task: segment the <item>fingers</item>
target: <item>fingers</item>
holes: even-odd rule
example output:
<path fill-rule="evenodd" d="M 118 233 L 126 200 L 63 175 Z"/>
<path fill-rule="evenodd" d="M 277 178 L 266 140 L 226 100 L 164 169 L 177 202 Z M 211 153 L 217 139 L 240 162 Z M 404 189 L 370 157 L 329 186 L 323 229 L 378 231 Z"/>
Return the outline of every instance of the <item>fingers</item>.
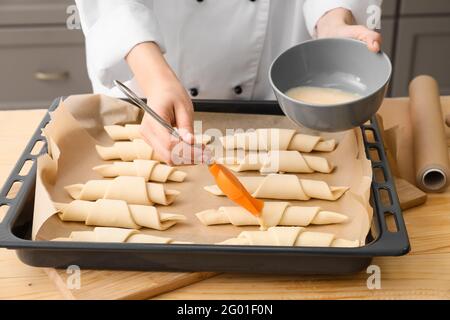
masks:
<path fill-rule="evenodd" d="M 208 163 L 211 158 L 211 151 L 204 145 L 197 145 L 189 144 L 184 141 L 179 141 L 172 150 L 172 154 L 171 158 L 174 165 L 180 165 L 193 164 Z"/>
<path fill-rule="evenodd" d="M 381 49 L 382 40 L 382 36 L 378 32 L 371 30 L 366 27 L 362 25 L 354 25 L 342 24 L 337 26 L 323 35 L 321 37 L 336 37 L 351 38 L 359 40 L 365 42 L 369 50 L 373 52 L 379 52 Z"/>
<path fill-rule="evenodd" d="M 380 34 L 377 32 L 366 28 L 362 26 L 361 27 L 365 30 L 361 30 L 360 36 L 360 40 L 361 40 L 365 42 L 369 50 L 376 53 L 380 51 L 381 49 L 382 38 Z"/>
<path fill-rule="evenodd" d="M 168 132 L 166 128 L 162 127 L 159 123 L 150 116 L 145 114 L 141 123 L 140 130 L 141 135 L 146 142 L 153 147 L 154 151 L 158 158 L 168 164 L 172 164 L 171 153 L 172 148 L 176 144 L 177 140 Z M 165 118 L 166 122 L 170 119 Z M 165 117 L 160 114 L 163 118 Z"/>
<path fill-rule="evenodd" d="M 162 126 L 154 119 L 149 115 L 145 114 L 141 123 L 140 132 L 144 140 L 153 147 L 158 159 L 163 161 L 170 165 L 182 165 L 208 162 L 211 158 L 211 151 L 203 145 L 198 145 L 194 144 L 193 125 L 193 109 L 191 101 L 183 101 L 174 106 L 170 106 L 163 108 L 158 108 L 153 105 L 155 111 L 165 120 L 178 128 L 178 131 L 183 140 L 180 141 L 170 134 L 168 130 Z"/>
<path fill-rule="evenodd" d="M 193 117 L 194 111 L 192 102 L 188 97 L 188 100 L 183 103 L 176 105 L 175 110 L 176 123 L 180 134 L 182 138 L 184 143 L 181 144 L 183 152 L 182 160 L 184 164 L 192 164 L 207 163 L 212 159 L 211 151 L 202 144 L 194 144 L 195 142 L 194 134 L 193 129 Z"/>
<path fill-rule="evenodd" d="M 381 50 L 382 36 L 378 32 L 369 29 L 364 26 L 360 25 L 350 25 L 342 27 L 348 29 L 343 32 L 349 37 L 365 42 L 369 50 L 376 53 Z"/>
<path fill-rule="evenodd" d="M 175 105 L 174 114 L 175 112 L 175 120 L 178 131 L 184 141 L 189 144 L 194 144 L 193 125 L 193 108 L 192 103 L 189 98 L 188 101 L 183 101 Z"/>
<path fill-rule="evenodd" d="M 369 50 L 375 52 L 379 52 L 381 48 L 381 35 L 377 32 L 370 29 L 362 25 L 355 25 L 354 17 L 351 11 L 343 8 L 337 8 L 329 11 L 318 20 L 316 27 L 318 38 L 340 37 L 356 39 L 365 42 Z"/>

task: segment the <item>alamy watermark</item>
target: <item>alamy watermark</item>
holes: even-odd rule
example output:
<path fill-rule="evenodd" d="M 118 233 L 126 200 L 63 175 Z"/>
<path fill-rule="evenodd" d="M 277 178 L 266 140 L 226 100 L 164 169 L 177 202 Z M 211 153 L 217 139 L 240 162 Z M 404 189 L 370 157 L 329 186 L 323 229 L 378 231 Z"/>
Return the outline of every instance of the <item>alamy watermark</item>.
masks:
<path fill-rule="evenodd" d="M 71 265 L 67 267 L 66 272 L 69 275 L 66 280 L 66 285 L 69 290 L 79 290 L 81 287 L 81 270 L 79 266 L 77 265 Z"/>
<path fill-rule="evenodd" d="M 380 6 L 376 5 L 370 5 L 369 7 L 368 5 L 366 12 L 368 16 L 366 23 L 367 28 L 372 29 L 381 29 L 381 18 L 382 10 Z"/>
<path fill-rule="evenodd" d="M 283 145 L 283 141 L 288 138 L 292 139 L 295 133 L 294 130 L 284 129 L 255 129 L 251 128 L 247 129 L 238 128 L 234 129 L 226 129 L 225 135 L 218 128 L 209 128 L 203 131 L 202 121 L 194 121 L 194 132 L 199 133 L 194 136 L 211 137 L 212 142 L 204 146 L 199 140 L 192 146 L 179 141 L 174 138 L 171 159 L 172 163 L 176 165 L 205 162 L 204 160 L 213 157 L 215 162 L 231 166 L 240 165 L 250 166 L 256 170 L 264 167 L 264 173 L 277 173 L 280 161 L 280 152 L 272 151 L 287 148 L 287 145 Z M 179 134 L 184 135 L 180 129 Z"/>
<path fill-rule="evenodd" d="M 366 285 L 369 290 L 373 290 L 377 289 L 377 290 L 381 289 L 381 268 L 377 265 L 371 265 L 367 267 L 366 273 L 371 275 L 367 278 Z"/>
<path fill-rule="evenodd" d="M 81 29 L 81 23 L 79 14 L 78 9 L 76 5 L 70 5 L 66 8 L 66 12 L 68 16 L 66 20 L 66 23 L 67 29 L 72 30 L 77 30 Z"/>

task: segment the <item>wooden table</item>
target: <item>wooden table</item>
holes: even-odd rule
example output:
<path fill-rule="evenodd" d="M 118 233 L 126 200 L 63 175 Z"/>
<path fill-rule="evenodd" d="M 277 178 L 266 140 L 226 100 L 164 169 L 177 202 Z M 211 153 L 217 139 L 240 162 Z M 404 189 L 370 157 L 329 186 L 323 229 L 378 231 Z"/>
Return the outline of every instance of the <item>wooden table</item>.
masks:
<path fill-rule="evenodd" d="M 369 290 L 365 284 L 369 275 L 365 272 L 351 276 L 330 277 L 324 276 L 287 276 L 267 275 L 223 274 L 183 288 L 158 296 L 157 299 L 335 299 L 350 299 L 354 298 L 369 299 L 393 299 L 402 298 L 409 299 L 419 298 L 450 299 L 450 189 L 446 193 L 429 195 L 427 205 L 404 212 L 413 250 L 408 256 L 374 259 L 373 263 L 381 268 L 381 290 Z M 62 297 L 43 270 L 25 265 L 16 258 L 14 251 L 0 249 L 0 299 L 57 299 Z M 44 110 L 29 110 L 25 111 L 0 111 L 0 184 L 4 182 L 45 112 Z"/>

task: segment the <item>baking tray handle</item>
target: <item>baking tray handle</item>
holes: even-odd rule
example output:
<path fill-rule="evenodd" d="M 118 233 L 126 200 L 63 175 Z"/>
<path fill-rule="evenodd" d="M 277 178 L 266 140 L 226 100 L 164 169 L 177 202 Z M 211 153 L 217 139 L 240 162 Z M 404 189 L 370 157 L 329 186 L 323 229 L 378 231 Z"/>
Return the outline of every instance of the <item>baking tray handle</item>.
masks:
<path fill-rule="evenodd" d="M 15 216 L 14 211 L 21 210 L 25 204 L 26 198 L 26 193 L 30 188 L 34 188 L 37 164 L 37 158 L 42 154 L 47 152 L 47 146 L 45 138 L 42 133 L 42 128 L 49 122 L 50 118 L 48 112 L 41 122 L 34 134 L 25 148 L 21 156 L 0 191 L 0 239 L 2 242 L 10 240 L 8 229 L 14 222 Z"/>
<path fill-rule="evenodd" d="M 368 251 L 376 255 L 404 255 L 410 251 L 410 245 L 406 227 L 395 186 L 394 178 L 391 172 L 386 155 L 381 132 L 376 116 L 374 116 L 369 123 L 361 126 L 367 156 L 372 163 L 373 173 L 373 177 L 371 193 L 374 210 L 377 214 L 374 220 L 378 233 L 377 239 L 366 246 Z"/>

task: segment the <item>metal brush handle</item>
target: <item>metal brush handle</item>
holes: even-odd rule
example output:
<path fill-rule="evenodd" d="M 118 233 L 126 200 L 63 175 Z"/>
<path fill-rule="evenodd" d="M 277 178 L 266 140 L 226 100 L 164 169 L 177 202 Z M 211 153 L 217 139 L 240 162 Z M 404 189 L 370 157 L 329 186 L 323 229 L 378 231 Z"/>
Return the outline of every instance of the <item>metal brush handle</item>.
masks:
<path fill-rule="evenodd" d="M 140 108 L 145 112 L 152 116 L 156 121 L 168 130 L 170 134 L 179 140 L 181 140 L 181 137 L 177 130 L 174 128 L 167 122 L 162 118 L 149 106 L 141 99 L 130 89 L 125 85 L 121 82 L 117 80 L 114 80 L 114 84 L 128 97 L 133 104 Z"/>

